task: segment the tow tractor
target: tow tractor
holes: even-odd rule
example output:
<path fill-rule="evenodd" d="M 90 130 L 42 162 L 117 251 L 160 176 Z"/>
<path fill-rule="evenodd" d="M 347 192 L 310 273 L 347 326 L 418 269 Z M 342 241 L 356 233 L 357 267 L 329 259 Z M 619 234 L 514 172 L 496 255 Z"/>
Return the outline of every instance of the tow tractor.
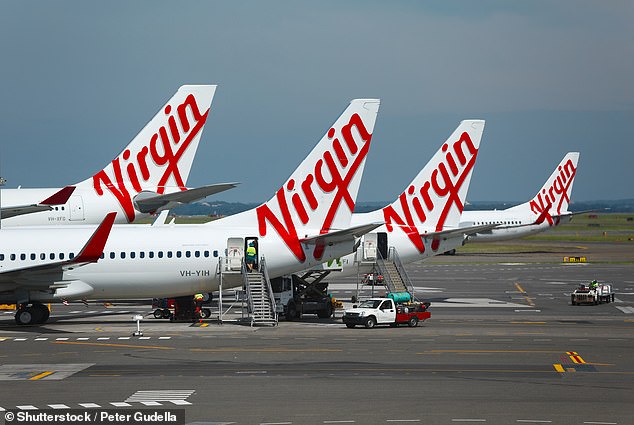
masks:
<path fill-rule="evenodd" d="M 572 306 L 587 303 L 595 305 L 605 302 L 607 303 L 614 302 L 615 296 L 612 285 L 607 283 L 598 283 L 595 281 L 588 285 L 582 284 L 571 294 L 571 302 Z"/>
<path fill-rule="evenodd" d="M 406 324 L 411 327 L 416 327 L 418 323 L 431 317 L 431 313 L 427 311 L 430 305 L 429 302 L 420 303 L 410 301 L 409 293 L 390 293 L 387 298 L 372 298 L 364 301 L 358 305 L 354 305 L 352 309 L 345 310 L 343 317 L 343 322 L 348 328 L 352 328 L 358 325 L 362 325 L 368 328 L 372 328 L 379 324 L 387 324 L 394 328 L 401 324 Z"/>

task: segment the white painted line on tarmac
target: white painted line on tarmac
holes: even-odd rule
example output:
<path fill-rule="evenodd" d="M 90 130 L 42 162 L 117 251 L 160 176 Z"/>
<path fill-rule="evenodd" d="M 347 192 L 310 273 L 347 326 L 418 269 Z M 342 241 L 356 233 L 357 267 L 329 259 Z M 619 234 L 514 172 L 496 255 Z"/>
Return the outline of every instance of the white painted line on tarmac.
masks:
<path fill-rule="evenodd" d="M 22 410 L 38 410 L 38 408 L 32 405 L 23 405 L 21 406 L 16 406 L 17 409 Z"/>
<path fill-rule="evenodd" d="M 601 425 L 619 425 L 615 422 L 597 422 L 587 421 L 582 423 L 585 423 L 583 424 Z"/>
<path fill-rule="evenodd" d="M 35 341 L 44 341 L 48 340 L 48 338 L 35 338 Z"/>
<path fill-rule="evenodd" d="M 452 422 L 486 422 L 486 419 L 452 419 Z"/>
<path fill-rule="evenodd" d="M 49 407 L 53 409 L 70 409 L 70 407 L 64 404 L 50 404 Z"/>
<path fill-rule="evenodd" d="M 633 314 L 634 312 L 634 307 L 625 307 L 617 306 L 616 308 L 623 312 L 623 313 L 628 314 Z"/>
<path fill-rule="evenodd" d="M 522 423 L 552 423 L 552 421 L 548 420 L 518 420 L 515 422 Z"/>
<path fill-rule="evenodd" d="M 124 402 L 110 402 L 111 405 L 115 407 L 131 407 L 132 405 L 128 403 Z"/>
<path fill-rule="evenodd" d="M 100 408 L 101 406 L 99 404 L 91 403 L 77 403 L 81 406 L 85 408 Z"/>

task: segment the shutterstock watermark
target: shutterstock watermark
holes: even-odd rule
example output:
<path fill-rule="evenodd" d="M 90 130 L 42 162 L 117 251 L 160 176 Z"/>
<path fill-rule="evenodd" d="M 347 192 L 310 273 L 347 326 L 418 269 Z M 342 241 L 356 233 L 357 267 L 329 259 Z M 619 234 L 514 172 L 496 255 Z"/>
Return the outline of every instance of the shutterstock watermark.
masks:
<path fill-rule="evenodd" d="M 3 419 L 2 424 L 11 425 L 57 425 L 98 424 L 102 425 L 113 424 L 140 425 L 154 425 L 158 424 L 177 425 L 185 425 L 185 409 L 121 409 L 117 410 L 75 409 L 64 410 L 48 409 L 42 410 L 8 410 L 0 414 L 0 419 Z"/>

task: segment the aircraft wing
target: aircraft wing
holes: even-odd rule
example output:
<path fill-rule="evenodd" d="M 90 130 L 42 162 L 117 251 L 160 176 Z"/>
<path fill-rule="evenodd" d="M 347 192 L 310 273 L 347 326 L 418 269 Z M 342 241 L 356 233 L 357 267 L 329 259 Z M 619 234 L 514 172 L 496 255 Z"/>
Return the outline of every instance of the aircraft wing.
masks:
<path fill-rule="evenodd" d="M 490 230 L 496 228 L 498 228 L 499 224 L 486 224 L 488 225 L 483 225 L 460 227 L 439 231 L 426 233 L 419 235 L 423 238 L 430 238 L 436 239 L 460 235 L 469 235 Z"/>
<path fill-rule="evenodd" d="M 385 224 L 384 222 L 377 222 L 375 223 L 365 224 L 341 230 L 337 230 L 322 234 L 301 239 L 300 242 L 306 244 L 322 244 L 327 245 L 333 243 L 338 243 L 342 242 L 353 241 L 358 238 Z"/>
<path fill-rule="evenodd" d="M 116 213 L 113 212 L 106 215 L 102 222 L 88 240 L 77 256 L 71 259 L 51 262 L 43 264 L 8 270 L 0 273 L 0 282 L 7 281 L 33 285 L 39 282 L 44 282 L 48 285 L 51 281 L 51 275 L 56 278 L 52 280 L 61 279 L 63 272 L 68 269 L 81 266 L 98 261 L 102 253 L 116 217 Z"/>
<path fill-rule="evenodd" d="M 0 217 L 3 219 L 22 215 L 51 210 L 53 205 L 62 205 L 67 203 L 75 188 L 74 186 L 66 186 L 48 198 L 36 204 L 6 207 L 1 208 L 0 213 Z"/>
<path fill-rule="evenodd" d="M 134 204 L 136 209 L 143 213 L 152 213 L 170 204 L 185 204 L 193 202 L 214 194 L 236 187 L 239 183 L 233 182 L 231 183 L 223 183 L 203 186 L 167 194 L 158 194 L 154 192 L 146 191 L 142 191 L 134 197 Z"/>

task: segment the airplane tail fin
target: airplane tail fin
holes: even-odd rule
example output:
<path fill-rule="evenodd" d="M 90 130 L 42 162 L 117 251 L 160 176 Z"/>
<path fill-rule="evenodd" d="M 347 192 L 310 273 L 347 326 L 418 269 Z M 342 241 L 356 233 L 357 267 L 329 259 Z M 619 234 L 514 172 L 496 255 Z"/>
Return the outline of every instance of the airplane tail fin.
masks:
<path fill-rule="evenodd" d="M 260 237 L 275 232 L 281 237 L 297 258 L 303 261 L 304 254 L 299 240 L 316 232 L 323 234 L 336 229 L 344 229 L 349 227 L 378 111 L 380 102 L 376 99 L 354 99 L 304 160 L 269 201 L 255 208 Z"/>
<path fill-rule="evenodd" d="M 436 232 L 448 228 L 458 227 L 465 201 L 485 124 L 485 120 L 466 120 L 461 123 L 408 186 L 392 204 L 382 209 L 387 229 L 390 233 L 396 227 L 401 228 L 420 251 L 425 251 L 420 235 L 430 232 Z"/>
<path fill-rule="evenodd" d="M 144 190 L 163 194 L 185 189 L 187 180 L 210 108 L 217 85 L 186 85 L 181 87 L 120 154 L 92 177 L 77 184 L 78 188 L 93 188 L 99 196 L 107 195 L 116 197 L 130 222 L 134 220 L 134 208 L 132 202 L 134 195 Z"/>
<path fill-rule="evenodd" d="M 567 213 L 574 180 L 576 173 L 579 156 L 579 152 L 569 152 L 564 157 L 544 184 L 534 197 L 529 201 L 520 205 L 511 208 L 508 210 L 530 210 L 539 220 L 543 221 L 545 212 L 549 216 L 559 215 Z"/>

